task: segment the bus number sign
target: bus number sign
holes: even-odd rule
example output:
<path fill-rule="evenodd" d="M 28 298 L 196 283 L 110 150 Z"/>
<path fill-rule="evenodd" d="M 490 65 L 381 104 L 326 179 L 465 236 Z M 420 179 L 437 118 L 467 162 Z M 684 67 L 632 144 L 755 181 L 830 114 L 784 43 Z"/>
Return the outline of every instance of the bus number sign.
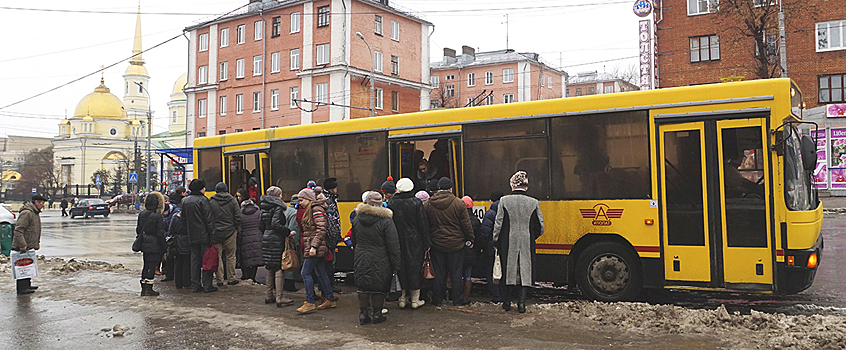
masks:
<path fill-rule="evenodd" d="M 607 205 L 602 203 L 598 203 L 594 207 L 585 209 L 579 209 L 583 219 L 591 219 L 594 226 L 610 226 L 612 223 L 611 219 L 618 219 L 622 217 L 624 209 L 612 209 Z"/>

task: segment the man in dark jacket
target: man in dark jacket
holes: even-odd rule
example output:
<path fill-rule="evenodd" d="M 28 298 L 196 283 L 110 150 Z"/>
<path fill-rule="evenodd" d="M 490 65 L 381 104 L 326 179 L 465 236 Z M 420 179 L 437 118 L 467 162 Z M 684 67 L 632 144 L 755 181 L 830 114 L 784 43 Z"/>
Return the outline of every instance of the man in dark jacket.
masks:
<path fill-rule="evenodd" d="M 46 198 L 40 195 L 32 195 L 30 203 L 25 204 L 19 213 L 13 234 L 12 249 L 24 253 L 31 249 L 40 250 L 41 225 L 40 214 L 45 205 Z M 17 279 L 17 295 L 32 294 L 37 287 L 31 285 L 31 278 Z"/>
<path fill-rule="evenodd" d="M 202 263 L 204 252 L 211 242 L 211 237 L 214 233 L 214 227 L 210 209 L 209 200 L 205 196 L 205 182 L 201 179 L 193 179 L 189 185 L 190 195 L 183 199 L 182 204 L 182 217 L 185 221 L 191 249 L 191 281 L 194 293 L 204 291 L 208 293 L 218 291 L 212 284 L 212 272 L 208 271 L 202 271 Z"/>
<path fill-rule="evenodd" d="M 216 274 L 217 285 L 222 287 L 224 279 L 228 279 L 227 285 L 235 285 L 240 281 L 235 276 L 237 241 L 237 237 L 236 232 L 241 225 L 241 216 L 240 207 L 236 199 L 228 193 L 228 187 L 224 182 L 219 182 L 215 187 L 216 194 L 210 198 L 210 208 L 212 217 L 214 221 L 214 235 L 211 237 L 215 247 L 218 251 L 218 257 L 219 261 L 218 270 Z M 225 267 L 222 260 L 223 254 L 225 254 Z"/>
<path fill-rule="evenodd" d="M 442 177 L 438 182 L 438 192 L 425 203 L 425 209 L 429 220 L 430 238 L 432 248 L 430 252 L 432 265 L 435 275 L 433 283 L 433 305 L 440 306 L 445 296 L 447 275 L 449 275 L 453 285 L 451 292 L 452 299 L 455 306 L 467 305 L 469 301 L 463 299 L 463 290 L 460 286 L 462 279 L 462 268 L 465 254 L 463 250 L 465 246 L 472 248 L 475 239 L 469 215 L 464 202 L 452 193 L 453 182 L 448 178 Z"/>
<path fill-rule="evenodd" d="M 500 287 L 498 283 L 494 283 L 493 278 L 493 271 L 495 252 L 492 239 L 494 226 L 500 199 L 503 195 L 502 191 L 496 190 L 491 193 L 490 198 L 492 203 L 489 209 L 485 212 L 481 226 L 479 238 L 477 236 L 477 245 L 481 246 L 486 272 L 485 276 L 490 294 L 492 303 L 498 303 L 502 302 L 502 296 Z"/>
<path fill-rule="evenodd" d="M 174 205 L 180 208 L 181 208 L 181 203 L 185 196 L 186 189 L 184 187 L 180 186 L 174 190 L 174 192 L 169 195 L 169 200 L 171 205 Z"/>
<path fill-rule="evenodd" d="M 68 216 L 67 210 L 68 206 L 68 202 L 66 198 L 62 198 L 60 205 L 60 207 L 62 210 L 62 217 L 64 217 Z"/>

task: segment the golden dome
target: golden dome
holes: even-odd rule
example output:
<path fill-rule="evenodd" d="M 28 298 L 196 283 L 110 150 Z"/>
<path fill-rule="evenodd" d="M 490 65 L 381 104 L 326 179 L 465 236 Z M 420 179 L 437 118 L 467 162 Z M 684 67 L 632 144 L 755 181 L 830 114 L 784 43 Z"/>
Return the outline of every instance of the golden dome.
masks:
<path fill-rule="evenodd" d="M 129 123 L 132 125 L 141 125 L 141 123 L 137 120 L 133 120 Z"/>
<path fill-rule="evenodd" d="M 68 119 L 66 118 L 65 118 L 58 124 L 61 125 L 69 125 L 70 123 Z"/>
<path fill-rule="evenodd" d="M 179 94 L 183 95 L 183 99 L 184 97 L 183 87 L 186 85 L 187 81 L 187 73 L 183 73 L 175 82 L 172 90 L 172 94 Z"/>
<path fill-rule="evenodd" d="M 93 118 L 116 119 L 126 119 L 126 113 L 123 104 L 119 98 L 109 92 L 111 91 L 105 85 L 101 77 L 101 84 L 91 93 L 85 96 L 78 104 L 75 110 L 73 118 L 81 118 L 89 114 Z"/>
<path fill-rule="evenodd" d="M 125 75 L 135 75 L 148 77 L 149 76 L 147 71 L 143 64 L 136 64 L 132 61 L 131 63 L 127 68 L 125 72 Z"/>

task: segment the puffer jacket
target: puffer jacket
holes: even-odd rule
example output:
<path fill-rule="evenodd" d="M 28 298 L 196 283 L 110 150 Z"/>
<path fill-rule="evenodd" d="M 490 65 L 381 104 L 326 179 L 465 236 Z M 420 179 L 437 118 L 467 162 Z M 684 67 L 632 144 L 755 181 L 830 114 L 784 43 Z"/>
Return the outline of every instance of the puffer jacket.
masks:
<path fill-rule="evenodd" d="M 432 248 L 441 252 L 455 252 L 464 248 L 466 240 L 472 242 L 475 240 L 473 229 L 465 203 L 454 195 L 448 191 L 439 191 L 432 197 L 427 202 L 424 207 L 428 216 L 430 233 L 430 239 Z"/>
<path fill-rule="evenodd" d="M 13 235 L 12 246 L 13 251 L 21 248 L 36 249 L 40 247 L 41 228 L 40 211 L 36 208 L 34 204 L 30 202 L 24 205 L 20 211 L 16 223 Z"/>
<path fill-rule="evenodd" d="M 398 270 L 400 265 L 400 246 L 396 228 L 392 219 L 392 211 L 386 208 L 373 206 L 362 203 L 356 207 L 357 215 L 353 222 L 351 237 L 354 253 L 355 284 L 359 292 L 370 292 L 387 293 L 391 286 L 392 274 Z"/>
<path fill-rule="evenodd" d="M 401 262 L 397 275 L 403 289 L 414 290 L 421 288 L 421 281 L 420 277 L 425 251 L 430 246 L 428 221 L 422 201 L 414 196 L 413 192 L 402 192 L 393 196 L 388 203 L 388 207 L 393 213 L 393 221 L 396 228 L 399 240 L 401 255 Z"/>
<path fill-rule="evenodd" d="M 312 225 L 306 225 L 302 220 L 302 216 L 298 215 L 297 219 L 302 229 L 303 249 L 303 255 L 305 258 L 314 257 L 324 257 L 330 252 L 325 240 L 327 220 L 325 212 L 326 208 L 325 200 L 322 196 L 312 203 Z M 309 253 L 312 247 L 316 249 L 316 254 Z"/>
<path fill-rule="evenodd" d="M 495 254 L 492 236 L 493 238 L 493 230 L 498 208 L 500 202 L 497 200 L 491 204 L 490 208 L 485 213 L 482 222 L 479 236 L 476 239 L 476 245 L 482 249 L 484 256 L 493 257 Z"/>
<path fill-rule="evenodd" d="M 259 229 L 259 225 L 261 213 L 260 209 L 250 199 L 241 203 L 241 221 L 240 236 L 241 262 L 242 266 L 258 266 L 262 264 L 262 233 Z"/>
<path fill-rule="evenodd" d="M 181 211 L 177 211 L 172 218 L 170 224 L 168 231 L 175 241 L 175 247 L 177 251 L 177 254 L 184 255 L 190 255 L 190 244 L 186 226 L 183 217 L 182 219 L 183 214 Z"/>
<path fill-rule="evenodd" d="M 167 247 L 164 234 L 165 230 L 162 215 L 164 200 L 161 194 L 157 192 L 151 192 L 145 199 L 145 210 L 139 213 L 136 228 L 136 236 L 142 236 L 142 244 L 141 251 L 146 254 L 162 254 L 166 251 Z"/>
<path fill-rule="evenodd" d="M 214 227 L 208 198 L 202 193 L 193 193 L 182 200 L 182 214 L 188 233 L 190 244 L 195 245 L 208 245 L 214 232 Z"/>
<path fill-rule="evenodd" d="M 285 214 L 286 204 L 280 198 L 266 195 L 262 195 L 260 201 L 260 205 L 261 211 L 259 225 L 259 229 L 262 233 L 261 244 L 261 253 L 262 261 L 268 270 L 276 270 L 280 269 L 282 253 L 285 247 L 285 240 L 290 232 L 286 225 Z"/>
<path fill-rule="evenodd" d="M 236 199 L 228 193 L 224 192 L 214 194 L 209 201 L 209 205 L 212 217 L 214 221 L 215 232 L 211 240 L 216 243 L 223 243 L 233 235 L 237 231 L 241 224 L 241 209 L 238 204 Z"/>

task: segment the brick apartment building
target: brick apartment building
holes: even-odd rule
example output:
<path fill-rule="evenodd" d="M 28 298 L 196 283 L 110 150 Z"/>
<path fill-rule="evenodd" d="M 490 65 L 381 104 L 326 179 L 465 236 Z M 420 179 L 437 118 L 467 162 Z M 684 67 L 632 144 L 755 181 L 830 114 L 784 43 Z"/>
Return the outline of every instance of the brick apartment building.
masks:
<path fill-rule="evenodd" d="M 639 87 L 622 79 L 607 73 L 599 73 L 596 71 L 591 71 L 587 72 L 581 72 L 573 76 L 568 76 L 565 97 L 571 97 L 587 95 L 604 94 L 639 90 Z"/>
<path fill-rule="evenodd" d="M 767 70 L 771 77 L 780 77 L 778 42 L 778 1 L 766 2 L 762 0 L 721 0 L 719 8 L 716 0 L 662 0 L 657 3 L 655 12 L 657 44 L 658 87 L 670 87 L 721 82 L 721 79 L 742 76 L 744 80 L 760 79 L 762 64 L 756 64 L 756 55 L 766 55 Z M 841 0 L 781 0 L 784 7 L 786 35 L 786 64 L 788 77 L 794 79 L 803 91 L 804 102 L 808 108 L 831 103 L 844 102 L 846 81 L 846 4 Z M 759 40 L 741 33 L 736 28 L 748 28 L 743 19 L 763 18 Z M 758 50 L 760 46 L 766 46 L 766 51 Z"/>
<path fill-rule="evenodd" d="M 431 64 L 431 73 L 432 95 L 429 100 L 432 108 L 449 108 L 529 101 L 564 97 L 563 93 L 567 78 L 566 73 L 555 69 L 541 62 L 538 53 L 518 53 L 511 49 L 476 53 L 472 47 L 462 46 L 462 55 L 456 56 L 456 50 L 444 48 L 444 60 Z"/>
<path fill-rule="evenodd" d="M 195 130 L 191 138 L 259 129 L 365 117 L 369 116 L 370 111 L 343 107 L 292 102 L 297 99 L 368 108 L 370 104 L 369 78 L 373 61 L 375 73 L 376 91 L 375 109 L 377 115 L 419 111 L 429 106 L 429 38 L 433 24 L 390 6 L 387 0 L 251 0 L 245 11 L 185 29 L 189 36 L 189 64 L 187 98 L 188 130 Z M 375 59 L 371 61 L 367 43 L 371 48 Z M 365 40 L 357 38 L 357 32 L 361 33 Z"/>

